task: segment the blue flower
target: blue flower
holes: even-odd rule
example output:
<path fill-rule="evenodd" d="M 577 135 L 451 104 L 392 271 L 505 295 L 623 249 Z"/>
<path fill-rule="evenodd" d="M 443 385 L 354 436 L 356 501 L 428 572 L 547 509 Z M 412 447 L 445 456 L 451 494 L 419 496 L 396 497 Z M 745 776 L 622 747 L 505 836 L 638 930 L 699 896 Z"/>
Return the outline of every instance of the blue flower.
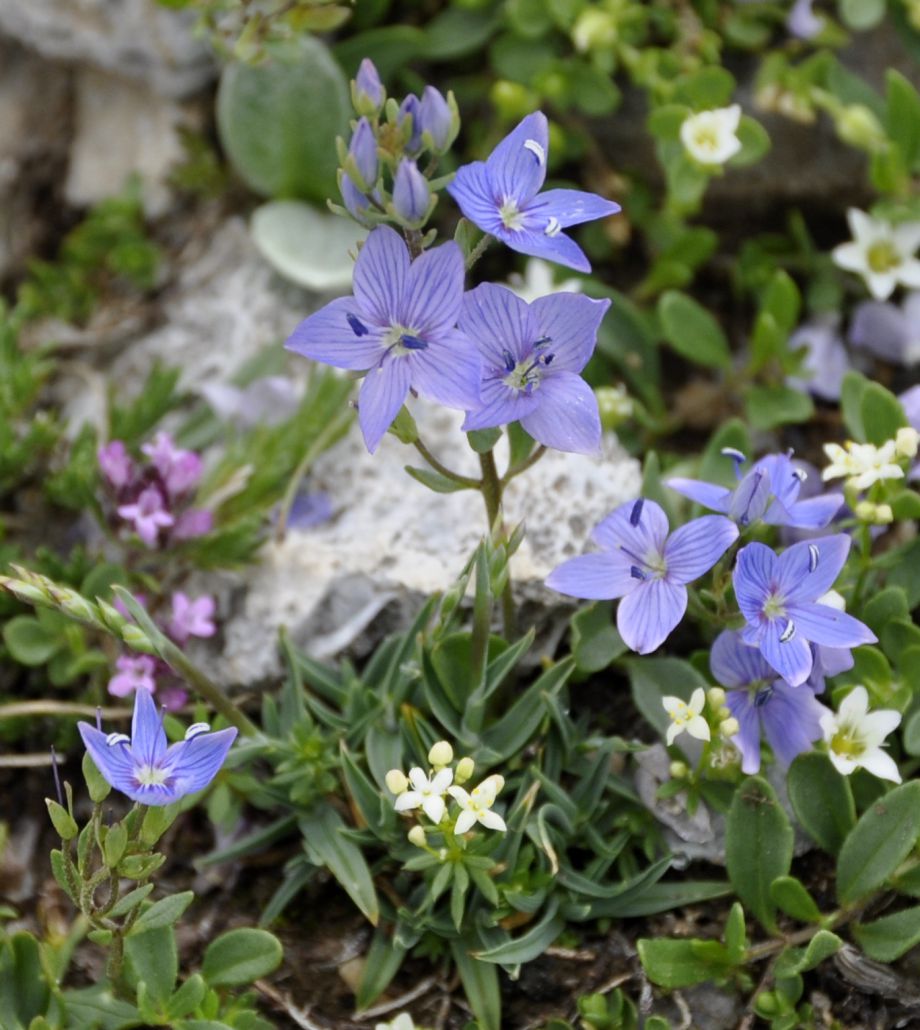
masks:
<path fill-rule="evenodd" d="M 596 600 L 621 598 L 617 614 L 617 629 L 631 650 L 644 654 L 654 651 L 679 623 L 685 612 L 688 598 L 686 586 L 712 568 L 739 535 L 736 525 L 723 516 L 703 516 L 684 525 L 669 536 L 669 524 L 664 512 L 655 501 L 641 499 L 621 505 L 595 528 L 592 538 L 604 549 L 600 552 L 569 559 L 556 568 L 545 581 L 548 586 L 570 596 Z"/>
<path fill-rule="evenodd" d="M 492 427 L 518 421 L 531 436 L 544 445 L 564 451 L 596 453 L 600 445 L 601 427 L 596 396 L 580 374 L 594 350 L 598 328 L 610 302 L 571 293 L 552 294 L 529 304 L 505 287 L 484 283 L 464 296 L 459 321 L 459 329 L 476 344 L 482 357 L 481 405 L 471 408 L 462 428 L 466 431 Z"/>
<path fill-rule="evenodd" d="M 422 95 L 419 112 L 421 132 L 435 153 L 443 154 L 448 150 L 457 133 L 459 122 L 450 103 L 435 87 L 427 85 Z"/>
<path fill-rule="evenodd" d="M 431 197 L 431 193 L 428 181 L 418 168 L 415 160 L 403 159 L 399 163 L 395 176 L 392 196 L 395 213 L 402 221 L 412 227 L 420 227 L 428 215 Z"/>
<path fill-rule="evenodd" d="M 84 722 L 77 724 L 85 746 L 103 778 L 115 789 L 142 804 L 156 806 L 167 805 L 207 787 L 218 773 L 237 734 L 235 727 L 211 733 L 207 724 L 199 723 L 189 727 L 184 741 L 168 746 L 160 715 L 149 691 L 139 689 L 135 694 L 135 704 L 130 737 L 116 733 L 106 734 Z"/>
<path fill-rule="evenodd" d="M 360 114 L 370 115 L 375 114 L 381 109 L 386 98 L 386 94 L 376 67 L 369 58 L 364 58 L 361 63 L 355 79 L 352 84 L 352 96 L 353 104 Z"/>
<path fill-rule="evenodd" d="M 739 552 L 733 579 L 737 603 L 748 624 L 741 632 L 745 643 L 758 647 L 771 667 L 792 686 L 803 684 L 813 671 L 814 657 L 809 642 L 834 648 L 848 648 L 875 641 L 876 637 L 866 625 L 851 616 L 818 601 L 830 590 L 846 561 L 851 541 L 845 533 L 795 544 L 778 556 L 768 547 L 760 543 L 750 543 Z"/>
<path fill-rule="evenodd" d="M 475 347 L 455 326 L 463 298 L 464 264 L 460 249 L 453 241 L 432 249 L 411 262 L 406 242 L 390 227 L 380 226 L 370 233 L 359 254 L 354 271 L 354 295 L 334 300 L 301 323 L 284 346 L 309 358 L 343 369 L 367 372 L 360 389 L 358 401 L 359 422 L 369 451 L 373 453 L 403 404 L 410 388 L 443 405 L 468 411 L 478 406 L 480 398 L 480 359 Z"/>
<path fill-rule="evenodd" d="M 823 529 L 828 525 L 843 503 L 843 495 L 838 493 L 823 494 L 803 500 L 798 499 L 805 473 L 794 465 L 788 455 L 768 455 L 758 460 L 745 475 L 741 476 L 741 467 L 746 460 L 742 452 L 726 447 L 721 454 L 734 460 L 739 482 L 734 489 L 693 479 L 673 478 L 667 480 L 666 485 L 703 506 L 727 515 L 744 528 L 762 519 L 768 524 L 807 529 Z"/>
<path fill-rule="evenodd" d="M 561 231 L 567 227 L 611 215 L 621 210 L 619 205 L 588 192 L 568 189 L 553 189 L 539 193 L 545 179 L 548 144 L 548 126 L 546 116 L 538 112 L 526 117 L 495 149 L 485 162 L 475 162 L 461 167 L 447 189 L 459 206 L 465 217 L 515 251 L 547 259 L 583 272 L 590 272 L 590 264 L 580 247 Z"/>
<path fill-rule="evenodd" d="M 713 642 L 710 658 L 710 667 L 715 680 L 728 689 L 726 703 L 739 724 L 739 732 L 731 739 L 742 755 L 742 772 L 753 774 L 759 772 L 761 761 L 760 739 L 763 732 L 779 763 L 786 768 L 798 754 L 810 750 L 813 742 L 823 737 L 820 720 L 825 711 L 807 685 L 793 687 L 778 677 L 757 648 L 745 644 L 740 633 L 726 629 Z"/>

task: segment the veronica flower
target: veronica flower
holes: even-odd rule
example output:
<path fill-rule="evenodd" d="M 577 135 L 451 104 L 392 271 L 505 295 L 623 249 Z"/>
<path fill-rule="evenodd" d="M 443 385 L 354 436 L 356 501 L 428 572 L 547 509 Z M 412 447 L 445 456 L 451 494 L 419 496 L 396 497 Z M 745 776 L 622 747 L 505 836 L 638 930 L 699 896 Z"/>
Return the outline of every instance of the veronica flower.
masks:
<path fill-rule="evenodd" d="M 682 144 L 689 155 L 698 163 L 709 166 L 718 166 L 723 164 L 740 151 L 741 143 L 737 135 L 741 114 L 741 107 L 736 104 L 729 107 L 702 111 L 688 116 L 681 125 L 679 133 Z"/>
<path fill-rule="evenodd" d="M 135 502 L 121 505 L 117 509 L 118 515 L 125 520 L 132 523 L 139 538 L 149 547 L 154 547 L 158 540 L 160 530 L 172 526 L 175 520 L 172 514 L 167 510 L 162 493 L 156 486 L 149 486 L 140 493 Z"/>
<path fill-rule="evenodd" d="M 758 773 L 761 762 L 761 733 L 765 736 L 778 761 L 786 768 L 799 753 L 810 750 L 813 742 L 822 738 L 820 719 L 825 710 L 807 685 L 793 687 L 778 677 L 757 648 L 745 644 L 740 633 L 728 630 L 722 632 L 713 644 L 710 656 L 710 667 L 715 680 L 728 689 L 726 703 L 739 725 L 739 731 L 731 740 L 742 756 L 742 771 L 748 774 Z"/>
<path fill-rule="evenodd" d="M 237 734 L 235 727 L 211 733 L 207 724 L 199 722 L 188 728 L 184 741 L 168 746 L 160 715 L 149 691 L 136 690 L 131 736 L 117 733 L 106 734 L 84 722 L 77 723 L 88 752 L 104 779 L 115 789 L 141 804 L 159 806 L 170 804 L 187 795 L 204 789 L 218 773 Z"/>
<path fill-rule="evenodd" d="M 852 344 L 890 362 L 910 367 L 920 363 L 920 290 L 907 293 L 900 307 L 890 302 L 866 301 L 857 306 L 850 326 L 849 339 Z"/>
<path fill-rule="evenodd" d="M 689 703 L 676 696 L 662 696 L 662 704 L 671 721 L 666 733 L 666 742 L 669 747 L 679 735 L 685 732 L 698 740 L 709 741 L 711 737 L 709 724 L 702 714 L 705 704 L 705 692 L 701 686 L 693 691 Z"/>
<path fill-rule="evenodd" d="M 886 300 L 899 284 L 911 288 L 920 288 L 920 260 L 913 256 L 920 242 L 920 222 L 906 222 L 895 225 L 884 220 L 875 218 L 852 207 L 846 214 L 854 241 L 837 246 L 832 253 L 833 262 L 841 268 L 862 275 L 874 299 Z"/>
<path fill-rule="evenodd" d="M 597 526 L 592 535 L 603 551 L 569 559 L 556 568 L 545 581 L 548 586 L 570 596 L 596 600 L 621 599 L 617 614 L 617 627 L 622 638 L 632 650 L 644 654 L 655 650 L 679 623 L 687 607 L 687 584 L 703 575 L 718 561 L 739 535 L 735 524 L 723 516 L 704 516 L 688 523 L 669 535 L 668 517 L 655 501 L 640 499 L 620 506 Z"/>
<path fill-rule="evenodd" d="M 820 399 L 831 401 L 839 400 L 844 376 L 851 368 L 850 360 L 834 319 L 817 318 L 803 324 L 789 337 L 788 346 L 790 351 L 806 349 L 800 375 L 787 378 L 787 384 L 798 389 L 806 390 Z"/>
<path fill-rule="evenodd" d="M 880 778 L 900 783 L 901 777 L 896 763 L 882 748 L 883 741 L 900 724 L 901 714 L 894 710 L 881 710 L 869 713 L 867 690 L 861 685 L 855 687 L 842 701 L 836 714 L 826 709 L 821 719 L 821 725 L 831 761 L 841 774 L 849 775 L 860 767 Z"/>
<path fill-rule="evenodd" d="M 184 644 L 192 637 L 207 638 L 214 635 L 216 629 L 213 619 L 216 609 L 216 602 L 212 596 L 204 595 L 193 600 L 180 590 L 172 594 L 172 614 L 168 626 L 168 632 L 172 639 L 180 644 Z"/>
<path fill-rule="evenodd" d="M 539 192 L 545 180 L 548 148 L 548 123 L 544 114 L 537 112 L 526 117 L 494 150 L 485 162 L 476 162 L 460 167 L 447 189 L 466 217 L 485 232 L 499 239 L 514 251 L 543 258 L 585 272 L 591 269 L 583 250 L 561 231 L 568 227 L 614 214 L 620 210 L 619 205 L 590 193 L 571 189 L 555 189 Z"/>
<path fill-rule="evenodd" d="M 464 264 L 460 248 L 452 241 L 428 251 L 411 263 L 406 244 L 394 230 L 382 225 L 370 233 L 359 254 L 354 270 L 354 295 L 331 302 L 300 324 L 285 344 L 288 349 L 335 367 L 367 372 L 360 389 L 358 403 L 359 422 L 369 451 L 373 453 L 403 404 L 410 388 L 445 406 L 469 410 L 479 405 L 480 360 L 474 345 L 455 327 L 463 296 Z"/>
<path fill-rule="evenodd" d="M 809 642 L 832 647 L 852 647 L 876 641 L 875 635 L 862 622 L 819 601 L 830 589 L 845 564 L 851 541 L 847 534 L 838 534 L 795 544 L 778 556 L 764 544 L 751 543 L 739 551 L 733 579 L 737 603 L 748 624 L 742 631 L 743 642 L 758 647 L 771 667 L 792 686 L 803 684 L 811 673 L 814 661 Z"/>
<path fill-rule="evenodd" d="M 528 304 L 505 287 L 484 283 L 464 296 L 459 322 L 460 330 L 477 345 L 482 358 L 481 404 L 471 409 L 462 427 L 466 431 L 486 428 L 518 421 L 536 441 L 559 450 L 587 453 L 597 453 L 602 435 L 596 396 L 580 374 L 594 350 L 598 328 L 610 302 L 573 294 L 553 294 Z"/>
<path fill-rule="evenodd" d="M 156 670 L 156 661 L 151 656 L 145 655 L 120 656 L 116 661 L 117 674 L 110 679 L 107 688 L 108 692 L 114 696 L 125 697 L 138 691 L 144 690 L 152 694 L 156 688 L 155 674 Z"/>
<path fill-rule="evenodd" d="M 798 499 L 805 473 L 793 463 L 788 455 L 768 455 L 758 460 L 744 476 L 740 471 L 747 458 L 739 451 L 727 447 L 721 453 L 734 461 L 739 483 L 734 489 L 702 481 L 677 477 L 666 480 L 666 485 L 703 506 L 725 514 L 743 527 L 762 519 L 768 524 L 820 530 L 828 525 L 843 503 L 842 494 L 825 494 L 803 500 Z"/>
<path fill-rule="evenodd" d="M 439 824 L 446 810 L 444 796 L 453 781 L 453 771 L 449 768 L 442 768 L 428 777 L 420 767 L 415 767 L 409 770 L 408 781 L 410 788 L 399 793 L 394 806 L 397 813 L 420 808 L 433 823 Z"/>

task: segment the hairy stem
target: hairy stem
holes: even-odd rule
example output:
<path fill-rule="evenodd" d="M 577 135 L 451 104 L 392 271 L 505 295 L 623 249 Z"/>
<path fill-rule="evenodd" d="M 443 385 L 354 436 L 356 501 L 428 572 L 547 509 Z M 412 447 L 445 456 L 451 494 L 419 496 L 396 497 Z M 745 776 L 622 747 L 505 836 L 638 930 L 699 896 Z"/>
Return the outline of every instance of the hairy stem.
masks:
<path fill-rule="evenodd" d="M 498 474 L 493 450 L 479 455 L 482 472 L 481 491 L 484 500 L 490 532 L 502 531 L 500 526 L 503 490 L 503 483 Z M 515 612 L 510 575 L 502 592 L 501 598 L 505 639 L 512 642 L 515 637 Z"/>
<path fill-rule="evenodd" d="M 466 261 L 466 269 L 471 270 L 492 242 L 493 236 L 486 234 L 477 244 L 470 253 Z"/>

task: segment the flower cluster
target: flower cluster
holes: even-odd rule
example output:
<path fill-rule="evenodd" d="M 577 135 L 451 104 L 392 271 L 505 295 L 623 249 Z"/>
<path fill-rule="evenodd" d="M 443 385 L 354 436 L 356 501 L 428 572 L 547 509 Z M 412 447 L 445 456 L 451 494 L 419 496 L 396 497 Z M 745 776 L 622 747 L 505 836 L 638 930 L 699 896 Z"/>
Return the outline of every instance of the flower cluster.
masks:
<path fill-rule="evenodd" d="M 447 830 L 458 836 L 468 833 L 478 824 L 488 829 L 503 831 L 507 829 L 504 819 L 493 808 L 498 795 L 504 786 L 504 778 L 497 774 L 492 774 L 468 792 L 461 784 L 468 782 L 474 773 L 474 763 L 469 757 L 462 758 L 452 767 L 454 756 L 452 746 L 444 740 L 433 745 L 427 758 L 431 766 L 427 774 L 420 766 L 411 768 L 407 776 L 399 769 L 390 770 L 386 777 L 386 788 L 396 796 L 394 808 L 401 813 L 420 809 L 436 829 Z M 424 828 L 416 825 L 410 833 L 409 839 L 419 846 L 424 846 L 426 841 Z M 449 816 L 447 796 L 453 799 L 459 811 L 453 816 Z"/>
<path fill-rule="evenodd" d="M 109 681 L 107 689 L 112 696 L 123 697 L 140 692 L 155 694 L 160 704 L 171 712 L 183 707 L 187 699 L 187 691 L 168 665 L 161 659 L 147 654 L 129 654 L 116 659 L 116 673 Z M 193 598 L 181 591 L 174 591 L 171 597 L 170 611 L 159 620 L 163 632 L 180 647 L 184 647 L 191 638 L 209 639 L 217 632 L 215 623 L 216 601 L 208 594 Z M 131 616 L 117 599 L 114 605 L 126 618 Z"/>
<path fill-rule="evenodd" d="M 207 534 L 212 529 L 213 519 L 210 510 L 193 507 L 194 494 L 201 478 L 203 467 L 200 456 L 194 452 L 178 448 L 169 433 L 159 432 L 152 441 L 143 445 L 141 449 L 147 460 L 139 463 L 132 457 L 121 440 L 113 440 L 98 450 L 98 461 L 112 500 L 112 521 L 116 527 L 131 532 L 149 549 L 161 548 L 173 543 Z"/>
<path fill-rule="evenodd" d="M 868 443 L 861 444 L 848 440 L 844 446 L 833 443 L 825 444 L 824 450 L 831 463 L 822 471 L 822 479 L 827 480 L 844 478 L 847 491 L 856 494 L 869 490 L 878 484 L 893 480 L 903 480 L 908 473 L 910 461 L 917 456 L 920 433 L 912 427 L 904 427 L 898 430 L 896 437 L 879 446 Z M 873 521 L 891 521 L 891 509 L 886 505 L 887 517 L 877 517 Z M 876 516 L 880 514 L 876 509 Z"/>

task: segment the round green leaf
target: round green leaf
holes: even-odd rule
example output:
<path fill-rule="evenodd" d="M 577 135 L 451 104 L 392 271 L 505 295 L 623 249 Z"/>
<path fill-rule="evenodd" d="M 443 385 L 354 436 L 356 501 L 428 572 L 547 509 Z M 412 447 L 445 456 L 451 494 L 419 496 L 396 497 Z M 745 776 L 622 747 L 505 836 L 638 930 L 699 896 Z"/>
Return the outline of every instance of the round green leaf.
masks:
<path fill-rule="evenodd" d="M 882 962 L 892 962 L 899 958 L 907 951 L 920 942 L 920 906 L 914 906 L 896 913 L 882 917 L 869 923 L 859 924 L 853 927 L 853 933 L 860 946 L 869 957 Z"/>
<path fill-rule="evenodd" d="M 344 74 L 323 43 L 306 35 L 258 66 L 230 63 L 223 72 L 217 97 L 217 121 L 221 142 L 240 177 L 256 192 L 268 196 L 305 198 L 321 202 L 336 192 L 337 155 L 335 137 L 347 134 L 350 105 L 348 86 Z"/>
<path fill-rule="evenodd" d="M 664 293 L 659 300 L 658 311 L 664 337 L 671 346 L 684 357 L 697 364 L 712 367 L 725 367 L 730 364 L 731 355 L 727 339 L 715 318 L 697 302 L 685 294 L 672 290 Z"/>
<path fill-rule="evenodd" d="M 246 985 L 272 972 L 280 965 L 282 958 L 282 946 L 274 935 L 262 929 L 242 928 L 224 933 L 210 944 L 205 953 L 202 974 L 210 986 L 239 986 Z"/>
<path fill-rule="evenodd" d="M 787 788 L 792 807 L 799 822 L 805 831 L 828 853 L 836 855 L 855 822 L 855 808 L 849 782 L 834 767 L 827 756 L 818 752 L 807 752 L 797 757 L 790 767 L 787 780 Z"/>
<path fill-rule="evenodd" d="M 3 627 L 3 640 L 13 659 L 23 665 L 30 666 L 38 666 L 47 662 L 66 643 L 59 635 L 53 634 L 34 617 L 23 615 L 12 619 Z"/>

